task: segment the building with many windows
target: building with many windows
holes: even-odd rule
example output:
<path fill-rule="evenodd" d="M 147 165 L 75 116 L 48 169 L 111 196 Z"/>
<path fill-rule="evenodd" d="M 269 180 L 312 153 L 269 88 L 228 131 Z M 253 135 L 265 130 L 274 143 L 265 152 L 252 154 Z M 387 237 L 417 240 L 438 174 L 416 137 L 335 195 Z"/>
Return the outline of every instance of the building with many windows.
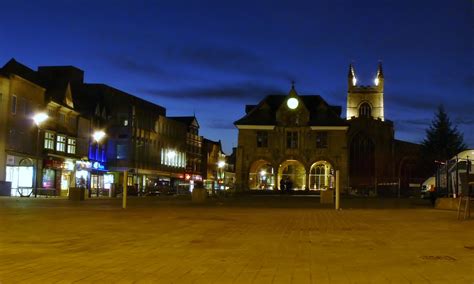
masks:
<path fill-rule="evenodd" d="M 288 95 L 270 95 L 266 97 L 257 105 L 247 105 L 246 110 L 246 115 L 234 123 L 239 131 L 236 158 L 236 190 L 257 189 L 264 189 L 275 190 L 283 187 L 298 190 L 319 190 L 335 187 L 335 170 L 340 170 L 341 176 L 341 184 L 346 186 L 348 179 L 348 163 L 347 140 L 348 123 L 341 116 L 341 107 L 328 105 L 320 96 L 299 96 L 293 85 Z"/>
<path fill-rule="evenodd" d="M 395 139 L 393 122 L 385 118 L 384 105 L 384 74 L 380 63 L 372 86 L 359 85 L 354 66 L 349 65 L 346 118 L 341 118 L 341 107 L 328 105 L 320 96 L 299 96 L 293 86 L 288 95 L 269 95 L 257 105 L 246 105 L 246 115 L 234 123 L 239 131 L 236 161 L 236 186 L 238 190 L 255 189 L 278 189 L 291 187 L 296 190 L 322 190 L 334 187 L 334 170 L 340 170 L 341 186 L 344 191 L 359 194 L 380 194 L 404 191 L 409 194 L 410 186 L 418 186 L 421 179 L 416 164 L 419 158 L 419 145 Z"/>
<path fill-rule="evenodd" d="M 202 151 L 203 137 L 199 135 L 199 124 L 195 116 L 182 116 L 180 117 L 167 117 L 170 119 L 175 120 L 185 125 L 186 125 L 186 160 L 185 181 L 186 185 L 192 190 L 196 185 L 199 186 L 202 184 L 203 178 L 201 166 L 202 158 Z"/>
<path fill-rule="evenodd" d="M 45 92 L 45 88 L 39 84 L 35 72 L 13 59 L 3 66 L 0 70 L 0 181 L 5 181 L 9 183 L 8 187 L 4 187 L 1 194 L 16 196 L 30 194 L 35 186 L 40 183 L 40 176 L 37 171 L 41 171 L 42 158 L 40 154 L 40 140 L 45 132 L 36 126 L 33 119 L 33 115 L 43 109 Z"/>

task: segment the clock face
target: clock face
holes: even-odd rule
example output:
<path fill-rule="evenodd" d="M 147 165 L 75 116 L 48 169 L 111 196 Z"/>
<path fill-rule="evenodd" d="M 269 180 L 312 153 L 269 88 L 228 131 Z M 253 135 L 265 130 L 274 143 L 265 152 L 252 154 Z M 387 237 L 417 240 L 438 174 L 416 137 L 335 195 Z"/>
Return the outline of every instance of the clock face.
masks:
<path fill-rule="evenodd" d="M 294 98 L 290 98 L 287 100 L 287 104 L 288 108 L 292 109 L 296 109 L 298 107 L 299 103 L 298 99 Z"/>

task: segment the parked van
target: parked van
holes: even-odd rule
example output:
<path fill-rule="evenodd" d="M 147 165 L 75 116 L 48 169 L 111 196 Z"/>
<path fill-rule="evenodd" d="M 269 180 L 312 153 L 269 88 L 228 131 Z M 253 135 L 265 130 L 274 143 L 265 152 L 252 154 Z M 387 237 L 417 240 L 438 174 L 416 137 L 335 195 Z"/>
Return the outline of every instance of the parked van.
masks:
<path fill-rule="evenodd" d="M 421 198 L 423 199 L 430 198 L 430 192 L 435 190 L 435 187 L 436 179 L 433 175 L 432 177 L 430 177 L 422 183 L 421 192 Z"/>

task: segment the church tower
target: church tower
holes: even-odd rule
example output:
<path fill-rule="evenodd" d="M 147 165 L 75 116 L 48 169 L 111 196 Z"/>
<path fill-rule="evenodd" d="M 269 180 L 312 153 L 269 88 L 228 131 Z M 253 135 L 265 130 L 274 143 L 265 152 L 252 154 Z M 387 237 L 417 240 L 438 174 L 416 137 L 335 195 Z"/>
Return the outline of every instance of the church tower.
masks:
<path fill-rule="evenodd" d="M 381 63 L 379 62 L 376 75 L 374 79 L 374 84 L 369 86 L 357 85 L 357 78 L 353 64 L 349 64 L 348 83 L 347 110 L 347 120 L 360 117 L 370 117 L 384 121 L 384 102 L 383 98 L 384 86 L 384 77 Z"/>

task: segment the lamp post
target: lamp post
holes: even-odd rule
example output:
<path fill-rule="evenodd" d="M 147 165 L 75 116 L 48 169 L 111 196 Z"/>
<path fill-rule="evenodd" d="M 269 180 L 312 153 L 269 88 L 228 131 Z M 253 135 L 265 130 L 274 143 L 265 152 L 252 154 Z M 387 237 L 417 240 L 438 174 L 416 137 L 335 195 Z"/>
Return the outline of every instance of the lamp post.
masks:
<path fill-rule="evenodd" d="M 176 151 L 172 150 L 167 153 L 167 157 L 169 162 L 170 169 L 169 178 L 170 179 L 169 184 L 171 190 L 172 182 L 172 171 L 171 169 L 172 165 L 171 161 L 175 158 L 176 154 Z M 178 195 L 178 187 L 176 190 L 176 195 Z"/>
<path fill-rule="evenodd" d="M 38 176 L 39 166 L 40 146 L 40 140 L 39 142 L 40 136 L 40 125 L 48 119 L 48 115 L 44 112 L 39 112 L 41 113 L 37 113 L 33 116 L 33 120 L 37 127 L 36 152 L 37 159 L 36 160 L 36 168 L 35 181 L 34 194 L 35 198 L 37 197 L 38 185 Z"/>
<path fill-rule="evenodd" d="M 223 176 L 223 180 L 224 190 L 226 189 L 225 186 L 225 172 L 224 168 L 226 164 L 225 161 L 222 160 L 218 162 L 218 168 L 219 168 L 221 172 L 221 176 Z"/>
<path fill-rule="evenodd" d="M 100 153 L 100 148 L 99 150 L 101 140 L 106 136 L 106 133 L 102 130 L 96 130 L 92 135 L 93 138 L 96 144 L 96 154 L 98 149 Z M 91 184 L 91 188 L 89 191 L 89 199 L 91 196 L 91 192 L 92 186 Z M 99 188 L 97 188 L 97 197 L 99 197 Z M 97 155 L 95 155 L 96 160 L 98 160 L 97 157 Z M 109 191 L 109 195 L 110 197 L 110 193 Z"/>

